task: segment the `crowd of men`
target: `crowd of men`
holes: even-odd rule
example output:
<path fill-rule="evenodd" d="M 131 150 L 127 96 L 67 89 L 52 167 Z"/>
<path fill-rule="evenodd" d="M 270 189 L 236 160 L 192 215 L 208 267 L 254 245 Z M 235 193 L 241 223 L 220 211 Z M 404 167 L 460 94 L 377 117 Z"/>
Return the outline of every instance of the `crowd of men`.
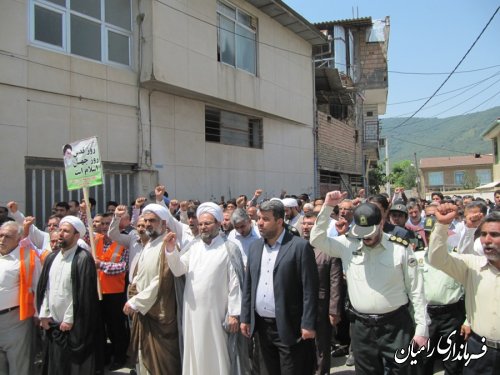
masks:
<path fill-rule="evenodd" d="M 346 192 L 333 191 L 318 199 L 285 194 L 265 201 L 259 188 L 251 199 L 243 195 L 227 201 L 207 202 L 170 200 L 164 186 L 155 187 L 153 203 L 140 196 L 129 206 L 110 201 L 105 212 L 88 217 L 85 201 L 57 202 L 43 229 L 37 228 L 33 217 L 23 215 L 15 201 L 0 209 L 0 374 L 101 374 L 128 366 L 137 374 L 268 374 L 330 374 L 332 353 L 348 354 L 346 365 L 354 365 L 357 374 L 432 374 L 437 359 L 448 374 L 495 374 L 500 366 L 500 218 L 500 191 L 495 192 L 495 204 L 470 196 L 445 197 L 439 192 L 433 193 L 430 201 L 406 197 L 399 187 L 392 197 L 382 194 L 365 197 L 362 189 L 357 196 L 348 198 Z"/>

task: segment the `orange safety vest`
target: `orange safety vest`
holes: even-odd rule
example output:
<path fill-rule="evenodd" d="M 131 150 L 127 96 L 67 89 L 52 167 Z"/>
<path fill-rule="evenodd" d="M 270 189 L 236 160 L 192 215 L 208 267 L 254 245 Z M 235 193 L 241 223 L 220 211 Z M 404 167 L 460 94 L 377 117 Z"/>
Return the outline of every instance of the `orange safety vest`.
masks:
<path fill-rule="evenodd" d="M 24 320 L 33 316 L 35 312 L 34 301 L 35 292 L 32 288 L 32 284 L 35 265 L 35 260 L 36 252 L 30 249 L 25 256 L 25 247 L 20 247 L 20 275 L 19 298 L 20 316 L 20 320 Z"/>
<path fill-rule="evenodd" d="M 100 284 L 102 289 L 102 293 L 105 294 L 122 293 L 125 289 L 125 280 L 126 272 L 113 275 L 109 275 L 100 270 L 98 270 Z M 97 259 L 103 262 L 109 262 L 116 263 L 120 260 L 125 249 L 123 246 L 118 246 L 117 242 L 113 242 L 108 248 L 106 252 L 104 252 L 104 236 L 98 236 L 96 247 L 96 255 Z"/>

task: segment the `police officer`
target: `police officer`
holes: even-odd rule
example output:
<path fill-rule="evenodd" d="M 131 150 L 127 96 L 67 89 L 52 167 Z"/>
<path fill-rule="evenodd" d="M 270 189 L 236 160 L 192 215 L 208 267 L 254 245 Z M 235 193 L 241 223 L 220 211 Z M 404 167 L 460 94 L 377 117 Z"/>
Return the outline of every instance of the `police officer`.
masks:
<path fill-rule="evenodd" d="M 416 249 L 415 253 L 418 263 L 418 269 L 422 274 L 424 281 L 424 288 L 427 301 L 427 311 L 431 321 L 429 325 L 429 333 L 430 345 L 428 351 L 435 354 L 431 356 L 426 351 L 421 358 L 421 364 L 417 368 L 417 373 L 424 375 L 433 373 L 434 360 L 437 356 L 438 352 L 435 348 L 439 341 L 446 342 L 448 346 L 453 345 L 457 350 L 463 342 L 463 338 L 460 335 L 462 324 L 465 318 L 465 306 L 463 296 L 463 287 L 451 277 L 439 270 L 431 266 L 428 259 L 428 247 L 422 250 Z M 463 366 L 463 359 L 443 360 L 443 366 L 447 374 L 461 374 Z M 428 241 L 436 220 L 434 216 L 428 216 L 424 223 L 424 228 Z M 452 250 L 451 246 L 448 246 L 448 251 Z M 451 344 L 447 343 L 449 338 Z M 441 356 L 445 358 L 445 354 Z"/>
<path fill-rule="evenodd" d="M 402 200 L 398 200 L 393 203 L 389 210 L 389 219 L 390 223 L 398 227 L 402 228 L 407 229 L 407 234 L 405 239 L 413 245 L 412 247 L 414 250 L 417 245 L 418 241 L 416 237 L 415 232 L 406 228 L 406 223 L 408 219 L 408 212 L 407 208 L 405 204 Z"/>
<path fill-rule="evenodd" d="M 311 233 L 311 245 L 331 256 L 340 257 L 345 269 L 350 300 L 354 317 L 352 332 L 352 341 L 355 358 L 356 374 L 408 373 L 410 361 L 399 363 L 395 359 L 395 354 L 402 349 L 406 352 L 412 338 L 415 345 L 421 347 L 427 343 L 428 332 L 422 276 L 418 271 L 416 258 L 404 239 L 383 233 L 381 225 L 382 217 L 380 209 L 372 203 L 363 203 L 354 210 L 354 223 L 347 234 L 329 239 L 326 234 L 330 214 L 335 206 L 347 195 L 338 191 L 333 191 L 326 195 L 325 202 Z M 410 301 L 412 306 L 414 325 L 409 308 Z"/>

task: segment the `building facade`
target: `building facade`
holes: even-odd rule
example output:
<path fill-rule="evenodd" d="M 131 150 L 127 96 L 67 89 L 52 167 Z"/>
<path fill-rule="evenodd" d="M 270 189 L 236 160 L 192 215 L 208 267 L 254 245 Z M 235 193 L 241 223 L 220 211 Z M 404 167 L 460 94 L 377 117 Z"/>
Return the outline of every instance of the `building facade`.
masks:
<path fill-rule="evenodd" d="M 314 160 L 313 127 L 315 120 L 313 46 L 325 43 L 326 39 L 317 29 L 281 1 L 233 0 L 134 1 L 122 0 L 69 1 L 65 0 L 5 0 L 0 7 L 0 89 L 1 173 L 2 201 L 16 200 L 30 214 L 45 218 L 56 201 L 80 198 L 80 191 L 68 192 L 65 187 L 62 158 L 62 144 L 97 135 L 105 174 L 105 185 L 90 190 L 90 195 L 97 198 L 99 212 L 109 198 L 128 204 L 137 196 L 148 194 L 158 182 L 165 184 L 171 197 L 182 199 L 218 200 L 222 194 L 227 198 L 243 193 L 250 195 L 260 187 L 268 197 L 276 196 L 284 189 L 291 193 L 314 193 Z"/>
<path fill-rule="evenodd" d="M 375 166 L 379 158 L 379 116 L 385 114 L 388 91 L 388 67 L 387 56 L 390 26 L 389 17 L 377 21 L 368 17 L 355 19 L 326 22 L 315 25 L 329 38 L 330 44 L 328 48 L 318 51 L 316 55 L 316 91 L 318 110 L 317 164 L 321 194 L 334 188 L 348 191 L 352 197 L 361 188 L 367 188 L 367 171 Z"/>

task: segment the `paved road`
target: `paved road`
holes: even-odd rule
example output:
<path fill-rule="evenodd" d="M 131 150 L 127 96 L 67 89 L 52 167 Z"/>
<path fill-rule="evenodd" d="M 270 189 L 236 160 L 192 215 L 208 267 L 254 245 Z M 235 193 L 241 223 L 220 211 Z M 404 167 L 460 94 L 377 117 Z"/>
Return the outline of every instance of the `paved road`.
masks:
<path fill-rule="evenodd" d="M 353 366 L 351 367 L 345 366 L 345 363 L 347 356 L 342 357 L 333 357 L 332 360 L 331 374 L 340 375 L 355 375 L 355 367 Z M 112 372 L 107 372 L 107 374 L 120 374 L 127 375 L 131 372 L 129 368 L 125 368 Z M 433 375 L 443 375 L 444 371 L 440 368 L 437 368 Z"/>

